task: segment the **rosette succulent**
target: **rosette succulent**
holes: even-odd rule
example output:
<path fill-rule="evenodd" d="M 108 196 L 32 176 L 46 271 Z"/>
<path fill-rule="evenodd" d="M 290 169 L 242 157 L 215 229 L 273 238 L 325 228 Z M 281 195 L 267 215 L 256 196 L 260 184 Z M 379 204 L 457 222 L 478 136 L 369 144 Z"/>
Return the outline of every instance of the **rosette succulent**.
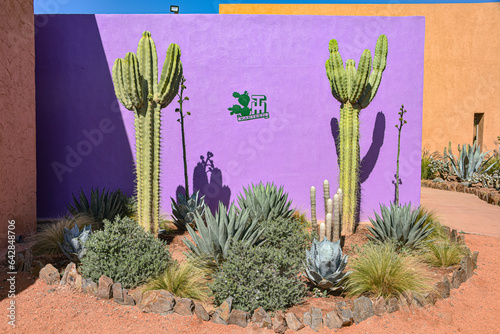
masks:
<path fill-rule="evenodd" d="M 62 243 L 58 243 L 60 247 L 65 256 L 71 261 L 77 262 L 85 256 L 86 251 L 85 244 L 90 236 L 91 230 L 91 225 L 87 225 L 80 230 L 77 224 L 75 224 L 72 229 L 64 228 L 64 239 Z"/>
<path fill-rule="evenodd" d="M 320 242 L 314 239 L 310 250 L 306 250 L 306 274 L 309 280 L 316 286 L 324 290 L 334 290 L 339 288 L 345 277 L 349 276 L 349 272 L 343 272 L 347 264 L 348 256 L 346 255 L 342 256 L 342 250 L 340 246 L 340 240 L 333 242 L 325 238 Z"/>
<path fill-rule="evenodd" d="M 189 198 L 182 192 L 177 194 L 177 202 L 171 197 L 172 214 L 173 222 L 177 228 L 183 231 L 187 231 L 186 224 L 195 229 L 194 216 L 196 212 L 200 214 L 203 218 L 204 208 L 204 196 L 199 197 L 199 192 L 193 193 Z"/>

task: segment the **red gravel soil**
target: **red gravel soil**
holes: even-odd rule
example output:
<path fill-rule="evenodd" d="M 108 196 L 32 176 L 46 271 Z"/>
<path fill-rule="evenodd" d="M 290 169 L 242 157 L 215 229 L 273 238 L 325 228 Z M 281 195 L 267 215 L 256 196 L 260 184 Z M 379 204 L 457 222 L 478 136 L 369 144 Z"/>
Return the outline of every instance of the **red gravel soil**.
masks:
<path fill-rule="evenodd" d="M 7 298 L 9 287 L 5 265 L 0 270 L 0 311 L 3 315 L 0 322 L 0 333 L 154 333 L 158 332 L 179 333 L 273 333 L 269 330 L 257 328 L 251 325 L 244 329 L 233 325 L 225 326 L 199 320 L 196 316 L 162 315 L 143 313 L 136 307 L 118 305 L 112 301 L 98 300 L 92 296 L 72 291 L 66 288 L 55 288 L 46 284 L 40 279 L 33 279 L 29 273 L 19 273 L 16 277 L 16 294 L 14 299 Z M 450 299 L 440 300 L 434 305 L 421 308 L 413 308 L 370 318 L 359 324 L 337 330 L 323 330 L 323 332 L 362 333 L 500 333 L 500 286 L 497 281 L 500 274 L 500 259 L 498 255 L 500 248 L 500 238 L 492 236 L 465 234 L 465 242 L 472 251 L 479 251 L 478 265 L 473 277 L 451 292 Z M 181 259 L 183 248 L 179 235 L 170 240 L 170 250 L 174 252 L 174 258 Z M 324 299 L 308 298 L 303 305 L 297 306 L 295 310 L 307 309 L 310 305 L 321 306 L 332 298 Z M 15 300 L 15 329 L 8 322 L 8 310 L 11 300 Z M 316 333 L 307 327 L 299 331 L 305 334 Z M 481 220 L 481 214 L 477 212 L 476 222 Z M 291 329 L 285 333 L 294 333 Z M 500 219 L 498 214 L 497 225 Z"/>

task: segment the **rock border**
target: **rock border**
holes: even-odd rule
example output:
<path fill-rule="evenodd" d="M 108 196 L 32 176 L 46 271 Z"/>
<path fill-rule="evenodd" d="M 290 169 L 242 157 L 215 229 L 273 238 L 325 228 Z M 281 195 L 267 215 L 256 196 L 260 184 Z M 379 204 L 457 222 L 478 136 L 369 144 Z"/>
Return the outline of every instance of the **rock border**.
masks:
<path fill-rule="evenodd" d="M 497 194 L 489 192 L 483 188 L 468 187 L 464 184 L 457 182 L 450 182 L 438 179 L 433 180 L 421 180 L 421 186 L 423 187 L 443 190 L 459 192 L 467 193 L 476 195 L 480 199 L 490 204 L 500 206 L 500 193 Z"/>
<path fill-rule="evenodd" d="M 477 266 L 479 252 L 472 252 L 466 247 L 468 254 L 462 258 L 459 268 L 453 271 L 450 278 L 446 275 L 442 276 L 442 280 L 435 284 L 431 292 L 424 296 L 404 294 L 398 299 L 394 297 L 387 299 L 380 297 L 374 300 L 363 296 L 351 301 L 336 302 L 334 309 L 324 315 L 321 309 L 313 307 L 308 311 L 301 315 L 290 312 L 276 311 L 273 318 L 261 306 L 251 313 L 232 308 L 233 297 L 228 298 L 215 310 L 208 313 L 201 304 L 186 298 L 175 298 L 171 293 L 164 290 L 157 290 L 142 292 L 138 290 L 132 295 L 118 283 L 103 274 L 97 284 L 89 279 L 84 279 L 77 271 L 76 264 L 72 263 L 68 264 L 61 279 L 58 270 L 49 263 L 40 270 L 40 278 L 48 285 L 66 286 L 77 291 L 93 295 L 98 299 L 109 299 L 120 305 L 137 306 L 145 313 L 155 313 L 164 315 L 175 313 L 185 316 L 190 316 L 194 315 L 203 321 L 209 321 L 223 325 L 235 325 L 244 328 L 251 324 L 256 327 L 269 329 L 277 333 L 284 333 L 288 328 L 298 332 L 307 326 L 315 331 L 320 331 L 324 329 L 337 329 L 359 323 L 371 317 L 393 312 L 410 307 L 422 307 L 435 304 L 438 300 L 449 298 L 451 289 L 455 289 L 472 277 Z M 451 238 L 458 242 L 464 242 L 459 237 L 457 231 L 447 228 L 447 232 Z"/>

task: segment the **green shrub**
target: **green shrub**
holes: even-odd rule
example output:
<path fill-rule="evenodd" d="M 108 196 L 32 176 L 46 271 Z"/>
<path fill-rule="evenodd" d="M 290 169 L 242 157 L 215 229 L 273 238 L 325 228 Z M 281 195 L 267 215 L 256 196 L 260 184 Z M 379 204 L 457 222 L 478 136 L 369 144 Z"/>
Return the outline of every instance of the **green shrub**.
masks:
<path fill-rule="evenodd" d="M 150 281 L 145 287 L 143 291 L 154 290 L 166 290 L 179 297 L 203 301 L 207 300 L 209 291 L 208 287 L 207 272 L 198 268 L 191 261 L 185 261 L 180 264 L 176 263 L 169 266 L 162 275 L 159 276 Z"/>
<path fill-rule="evenodd" d="M 294 218 L 290 218 L 286 219 L 283 218 L 261 222 L 260 226 L 264 229 L 262 237 L 265 241 L 261 247 L 268 247 L 282 250 L 289 256 L 304 263 L 306 251 L 310 246 L 313 238 L 311 234 L 305 229 L 302 221 Z"/>
<path fill-rule="evenodd" d="M 102 274 L 111 278 L 116 282 L 120 282 L 124 288 L 132 288 L 147 281 L 151 278 L 162 274 L 171 263 L 171 257 L 165 243 L 155 238 L 151 233 L 145 232 L 141 226 L 131 219 L 116 217 L 113 222 L 104 219 L 104 230 L 93 232 L 86 244 L 87 250 L 86 256 L 81 260 L 83 276 L 97 281 Z"/>
<path fill-rule="evenodd" d="M 228 257 L 221 268 L 217 271 L 210 286 L 213 292 L 215 303 L 219 305 L 230 296 L 234 297 L 233 306 L 234 308 L 250 312 L 261 306 L 267 311 L 272 311 L 286 308 L 300 302 L 305 294 L 305 286 L 300 280 L 298 275 L 301 262 L 288 255 L 284 249 L 262 246 L 251 246 L 241 242 L 235 242 L 229 250 Z"/>
<path fill-rule="evenodd" d="M 103 227 L 102 223 L 104 219 L 113 220 L 117 215 L 122 216 L 127 216 L 134 213 L 131 212 L 133 203 L 121 190 L 117 190 L 110 193 L 104 189 L 99 193 L 99 188 L 95 189 L 91 188 L 90 202 L 81 188 L 78 201 L 73 194 L 73 204 L 68 204 L 67 208 L 73 216 L 80 214 L 85 214 L 94 218 L 96 224 L 93 224 L 92 229 L 94 231 L 100 229 Z"/>
<path fill-rule="evenodd" d="M 428 280 L 418 269 L 418 263 L 415 258 L 406 253 L 398 253 L 392 243 L 387 243 L 383 244 L 370 242 L 366 244 L 361 253 L 350 261 L 350 269 L 352 272 L 347 281 L 346 289 L 349 296 L 356 296 L 364 294 L 372 295 L 376 297 L 381 296 L 385 298 L 392 296 L 397 296 L 406 291 L 410 291 L 414 293 L 421 294 L 430 289 Z"/>
<path fill-rule="evenodd" d="M 77 216 L 64 218 L 60 221 L 45 225 L 40 232 L 36 234 L 34 238 L 35 242 L 33 246 L 33 252 L 37 255 L 62 255 L 63 253 L 59 245 L 64 241 L 64 228 L 71 229 L 76 223 L 80 229 L 94 222 L 93 218 L 86 215 L 75 215 Z"/>
<path fill-rule="evenodd" d="M 445 268 L 459 263 L 464 255 L 463 247 L 458 244 L 440 241 L 426 244 L 427 251 L 423 254 L 423 259 L 432 266 L 437 267 L 443 267 Z"/>

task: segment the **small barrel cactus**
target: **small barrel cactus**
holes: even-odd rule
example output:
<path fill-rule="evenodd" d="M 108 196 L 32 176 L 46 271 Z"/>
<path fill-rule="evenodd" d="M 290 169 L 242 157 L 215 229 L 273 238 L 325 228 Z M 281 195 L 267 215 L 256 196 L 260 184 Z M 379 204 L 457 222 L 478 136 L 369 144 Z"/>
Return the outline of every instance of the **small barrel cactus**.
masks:
<path fill-rule="evenodd" d="M 70 261 L 77 262 L 85 256 L 86 251 L 85 244 L 89 237 L 91 232 L 91 225 L 87 225 L 80 230 L 76 223 L 71 230 L 64 227 L 64 239 L 62 243 L 58 243 L 62 251 Z"/>
<path fill-rule="evenodd" d="M 334 290 L 338 289 L 343 281 L 343 279 L 349 275 L 349 272 L 345 273 L 343 272 L 347 264 L 348 255 L 342 256 L 342 250 L 340 246 L 340 241 L 332 242 L 326 238 L 325 238 L 320 242 L 314 239 L 310 250 L 306 250 L 306 274 L 309 280 L 316 286 L 324 290 Z"/>

